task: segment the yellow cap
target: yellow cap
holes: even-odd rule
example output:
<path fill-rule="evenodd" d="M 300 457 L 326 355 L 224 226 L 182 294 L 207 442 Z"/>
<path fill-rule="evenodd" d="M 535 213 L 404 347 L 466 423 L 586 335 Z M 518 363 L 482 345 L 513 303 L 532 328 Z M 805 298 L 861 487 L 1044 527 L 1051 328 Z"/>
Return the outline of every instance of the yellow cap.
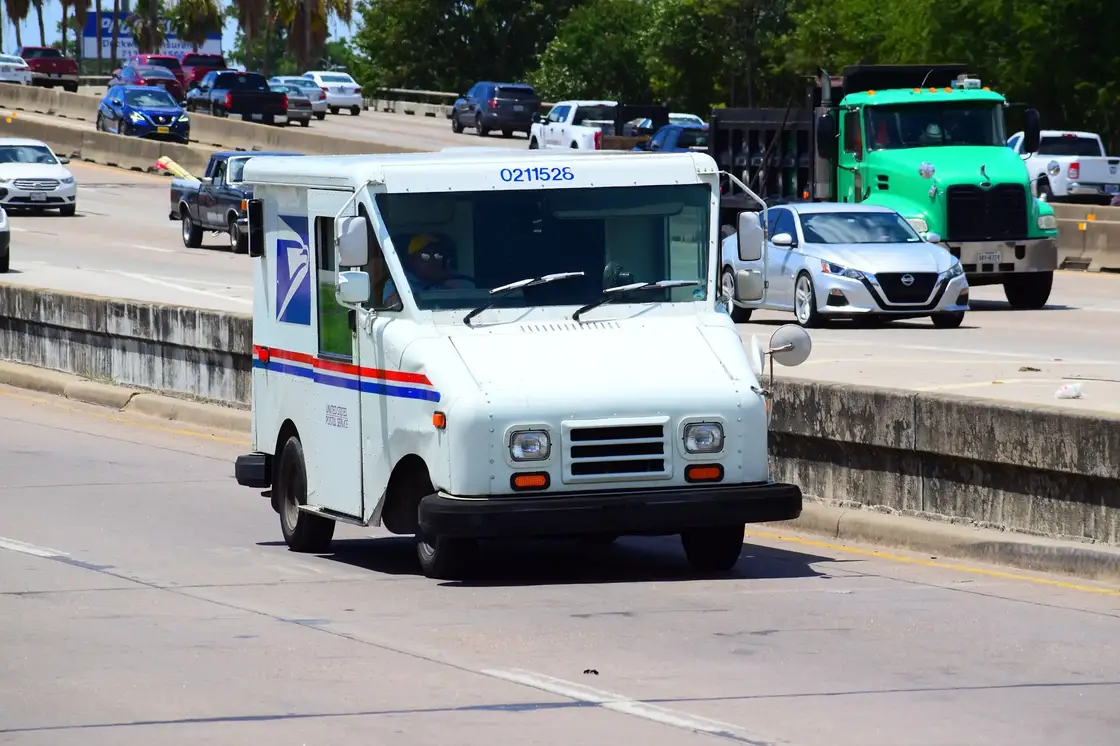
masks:
<path fill-rule="evenodd" d="M 429 245 L 437 241 L 436 237 L 430 234 L 418 234 L 411 239 L 408 246 L 407 253 L 411 255 L 421 252 Z"/>

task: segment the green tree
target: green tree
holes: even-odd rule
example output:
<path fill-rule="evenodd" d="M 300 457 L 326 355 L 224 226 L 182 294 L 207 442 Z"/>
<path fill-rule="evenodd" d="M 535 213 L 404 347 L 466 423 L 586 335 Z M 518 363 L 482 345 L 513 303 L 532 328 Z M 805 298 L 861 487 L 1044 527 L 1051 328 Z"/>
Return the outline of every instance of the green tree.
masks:
<path fill-rule="evenodd" d="M 30 10 L 30 0 L 4 0 L 4 6 L 5 14 L 9 21 L 14 25 L 17 49 L 22 46 L 21 30 L 20 29 L 22 21 L 28 17 Z"/>
<path fill-rule="evenodd" d="M 163 11 L 163 5 L 162 0 L 141 0 L 124 22 L 131 33 L 139 53 L 144 54 L 158 53 L 162 46 L 165 39 L 164 26 L 162 21 Z"/>
<path fill-rule="evenodd" d="M 177 38 L 192 45 L 193 50 L 197 52 L 209 35 L 221 32 L 223 24 L 223 13 L 216 0 L 177 0 L 166 15 Z"/>
<path fill-rule="evenodd" d="M 545 100 L 554 101 L 571 98 L 604 98 L 635 102 L 648 101 L 652 96 L 643 58 L 642 28 L 648 19 L 648 4 L 642 0 L 590 0 L 575 9 L 559 26 L 555 36 L 539 58 L 539 67 L 529 75 L 530 80 Z"/>
<path fill-rule="evenodd" d="M 268 56 L 257 56 L 258 52 L 263 55 L 268 49 L 267 35 L 261 36 L 270 18 L 270 0 L 233 0 L 227 11 L 227 15 L 237 21 L 239 31 L 237 56 L 230 56 L 248 69 L 255 63 L 267 68 Z"/>
<path fill-rule="evenodd" d="M 43 0 L 31 0 L 31 2 L 34 7 L 37 19 L 40 42 L 40 46 L 47 46 L 45 31 L 44 13 Z"/>

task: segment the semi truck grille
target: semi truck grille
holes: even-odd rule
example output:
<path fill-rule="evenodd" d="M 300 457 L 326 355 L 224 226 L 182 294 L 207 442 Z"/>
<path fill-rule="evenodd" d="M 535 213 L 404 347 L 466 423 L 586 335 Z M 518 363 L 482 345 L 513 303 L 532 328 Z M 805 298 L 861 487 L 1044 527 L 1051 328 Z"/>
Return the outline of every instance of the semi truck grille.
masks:
<path fill-rule="evenodd" d="M 57 180 L 53 179 L 16 179 L 13 186 L 17 189 L 27 191 L 45 191 L 57 189 L 61 183 Z"/>
<path fill-rule="evenodd" d="M 670 477 L 672 468 L 672 457 L 666 443 L 667 417 L 654 420 L 632 421 L 616 424 L 600 420 L 594 424 L 564 422 L 564 453 L 565 467 L 564 482 L 620 481 L 625 480 L 660 479 Z"/>
<path fill-rule="evenodd" d="M 923 303 L 929 298 L 935 286 L 938 277 L 937 273 L 877 273 L 876 277 L 887 301 L 891 303 Z M 910 277 L 909 284 L 904 279 Z"/>
<path fill-rule="evenodd" d="M 1012 240 L 1026 238 L 1028 219 L 1026 193 L 1024 187 L 1018 184 L 999 184 L 987 189 L 972 185 L 954 185 L 947 188 L 947 235 L 942 238 L 951 241 Z"/>

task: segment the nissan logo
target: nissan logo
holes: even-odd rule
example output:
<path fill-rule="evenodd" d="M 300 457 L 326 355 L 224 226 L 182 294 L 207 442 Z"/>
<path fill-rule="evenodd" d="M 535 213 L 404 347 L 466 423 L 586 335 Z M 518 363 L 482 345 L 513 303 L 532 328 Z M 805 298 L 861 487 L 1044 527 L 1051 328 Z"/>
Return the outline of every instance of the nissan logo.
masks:
<path fill-rule="evenodd" d="M 901 277 L 902 284 L 908 287 L 914 284 L 914 277 L 910 274 L 906 274 Z"/>

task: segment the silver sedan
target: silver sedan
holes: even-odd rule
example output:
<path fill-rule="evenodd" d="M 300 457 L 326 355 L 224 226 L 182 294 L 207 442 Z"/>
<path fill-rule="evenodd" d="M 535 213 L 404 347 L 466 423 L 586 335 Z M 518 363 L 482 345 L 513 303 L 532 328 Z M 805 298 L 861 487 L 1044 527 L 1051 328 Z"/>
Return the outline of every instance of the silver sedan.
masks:
<path fill-rule="evenodd" d="M 770 208 L 763 213 L 768 238 L 764 272 L 767 283 L 764 299 L 753 303 L 737 300 L 735 279 L 739 270 L 763 270 L 740 261 L 736 234 L 723 239 L 723 268 L 721 282 L 724 295 L 733 299 L 730 312 L 737 323 L 748 321 L 754 308 L 793 312 L 798 323 L 804 327 L 817 327 L 836 317 L 882 322 L 904 318 L 929 317 L 937 328 L 959 328 L 968 309 L 969 287 L 958 259 L 934 242 L 940 238 L 930 233 L 924 241 L 900 214 L 886 207 L 856 203 L 791 203 Z"/>

